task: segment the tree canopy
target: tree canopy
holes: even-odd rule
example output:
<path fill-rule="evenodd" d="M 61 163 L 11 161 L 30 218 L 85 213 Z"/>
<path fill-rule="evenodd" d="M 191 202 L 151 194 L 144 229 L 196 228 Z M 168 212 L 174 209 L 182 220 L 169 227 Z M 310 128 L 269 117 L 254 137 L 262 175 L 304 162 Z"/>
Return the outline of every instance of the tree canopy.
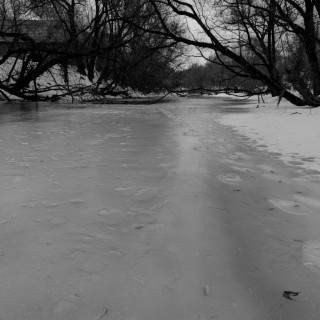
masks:
<path fill-rule="evenodd" d="M 5 65 L 11 58 L 16 61 L 5 77 L 0 78 L 0 89 L 27 99 L 39 98 L 30 88 L 30 83 L 35 82 L 38 77 L 55 65 L 61 65 L 68 80 L 68 68 L 72 66 L 96 83 L 95 93 L 104 95 L 115 91 L 119 86 L 128 87 L 145 92 L 158 91 L 174 86 L 176 81 L 174 74 L 185 45 L 194 46 L 213 67 L 207 68 L 214 74 L 209 78 L 212 84 L 216 73 L 230 79 L 243 79 L 252 92 L 267 93 L 286 99 L 297 105 L 307 105 L 315 107 L 320 106 L 320 1 L 314 0 L 89 0 L 0 0 L 0 66 Z M 40 29 L 42 33 L 32 31 L 28 23 L 36 24 L 47 20 L 47 26 Z"/>
<path fill-rule="evenodd" d="M 162 30 L 152 30 L 155 34 L 170 36 L 173 40 L 194 46 L 202 52 L 209 50 L 212 62 L 222 65 L 237 76 L 261 81 L 265 88 L 265 92 L 269 92 L 275 96 L 279 96 L 279 100 L 283 97 L 297 105 L 320 106 L 320 76 L 319 53 L 320 2 L 316 0 L 190 0 L 146 0 L 144 2 L 152 5 L 162 26 Z M 183 22 L 185 26 L 184 34 L 177 34 L 168 22 L 173 20 Z"/>
<path fill-rule="evenodd" d="M 0 90 L 28 99 L 39 99 L 41 90 L 34 85 L 38 77 L 55 65 L 60 65 L 67 83 L 69 66 L 75 67 L 80 74 L 85 75 L 95 83 L 94 93 L 101 95 L 116 93 L 119 87 L 124 88 L 130 86 L 134 89 L 144 91 L 160 90 L 168 85 L 167 79 L 174 69 L 176 60 L 182 52 L 182 46 L 175 40 L 164 34 L 160 35 L 144 31 L 140 26 L 149 30 L 161 29 L 161 25 L 155 14 L 152 4 L 144 5 L 143 1 L 113 0 L 9 0 L 0 0 L 0 66 L 6 66 L 10 64 L 9 70 L 0 78 Z M 130 23 L 121 16 L 134 14 L 135 24 Z M 178 26 L 175 22 L 165 21 L 171 27 L 174 23 L 175 32 L 179 34 Z"/>

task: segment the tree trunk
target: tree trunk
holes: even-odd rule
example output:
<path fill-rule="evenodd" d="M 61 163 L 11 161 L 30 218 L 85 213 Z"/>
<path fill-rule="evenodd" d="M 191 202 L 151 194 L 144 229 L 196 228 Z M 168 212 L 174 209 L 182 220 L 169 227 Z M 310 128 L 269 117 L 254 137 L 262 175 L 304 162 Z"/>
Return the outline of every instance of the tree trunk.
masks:
<path fill-rule="evenodd" d="M 316 39 L 315 35 L 314 16 L 313 18 L 314 12 L 314 5 L 311 0 L 305 0 L 306 10 L 304 18 L 305 28 L 305 37 L 304 41 L 305 49 L 308 60 L 310 66 L 310 70 L 311 78 L 313 89 L 313 93 L 316 97 L 320 95 L 320 69 L 318 61 L 317 52 Z"/>

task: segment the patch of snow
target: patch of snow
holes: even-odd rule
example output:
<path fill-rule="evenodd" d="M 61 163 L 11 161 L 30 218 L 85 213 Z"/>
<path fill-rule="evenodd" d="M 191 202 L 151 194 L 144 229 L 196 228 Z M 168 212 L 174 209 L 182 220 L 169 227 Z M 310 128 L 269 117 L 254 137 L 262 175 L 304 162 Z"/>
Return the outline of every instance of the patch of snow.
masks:
<path fill-rule="evenodd" d="M 38 96 L 54 97 L 52 96 L 63 95 L 65 101 L 76 100 L 83 100 L 93 98 L 90 92 L 94 85 L 88 78 L 88 77 L 77 72 L 76 68 L 72 66 L 68 66 L 67 78 L 62 68 L 59 64 L 54 66 L 37 78 L 35 82 L 31 82 L 29 86 L 29 90 L 34 90 L 36 85 L 39 92 Z M 7 59 L 4 63 L 0 65 L 0 81 L 6 83 L 10 84 L 15 82 L 19 75 L 22 67 L 22 61 L 12 57 Z M 7 94 L 10 99 L 16 99 L 17 97 Z M 31 68 L 37 66 L 36 65 L 30 65 Z"/>
<path fill-rule="evenodd" d="M 277 98 L 268 97 L 264 98 L 265 103 L 257 104 L 257 101 L 251 101 L 251 104 L 237 105 L 233 104 L 233 107 L 239 109 L 239 112 L 223 114 L 217 121 L 221 124 L 232 127 L 237 133 L 248 138 L 257 148 L 271 152 L 278 156 L 287 164 L 313 170 L 320 171 L 320 109 L 299 108 L 286 101 L 282 101 L 277 107 Z"/>

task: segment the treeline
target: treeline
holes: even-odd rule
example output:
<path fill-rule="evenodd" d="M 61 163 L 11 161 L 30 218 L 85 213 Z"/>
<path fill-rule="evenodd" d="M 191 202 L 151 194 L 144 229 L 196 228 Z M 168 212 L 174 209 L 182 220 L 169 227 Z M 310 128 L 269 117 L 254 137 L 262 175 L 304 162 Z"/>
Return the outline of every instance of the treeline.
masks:
<path fill-rule="evenodd" d="M 29 99 L 37 99 L 40 92 L 35 92 L 37 78 L 52 67 L 58 65 L 62 68 L 67 85 L 70 65 L 95 83 L 93 93 L 98 95 L 117 94 L 123 89 L 129 87 L 146 93 L 165 90 L 172 91 L 179 87 L 209 86 L 214 87 L 237 87 L 252 94 L 265 92 L 288 100 L 297 105 L 320 106 L 320 0 L 314 0 L 102 0 L 0 0 L 0 68 L 8 65 L 5 74 L 0 72 L 0 90 Z M 203 66 L 193 66 L 185 72 L 177 72 L 185 46 L 195 46 L 208 62 Z M 37 33 L 31 26 L 44 21 L 42 33 Z"/>
<path fill-rule="evenodd" d="M 179 72 L 180 78 L 180 86 L 181 90 L 193 92 L 195 91 L 199 93 L 217 92 L 226 91 L 241 92 L 245 94 L 251 94 L 263 92 L 263 82 L 240 77 L 236 75 L 223 66 L 208 61 L 204 64 L 196 63 L 192 64 L 191 66 Z"/>
<path fill-rule="evenodd" d="M 180 84 L 182 88 L 194 90 L 194 89 L 208 91 L 236 91 L 251 94 L 258 94 L 262 92 L 268 92 L 268 89 L 262 80 L 252 78 L 248 76 L 244 76 L 236 70 L 240 67 L 235 65 L 234 61 L 226 56 L 220 57 L 213 55 L 208 58 L 203 57 L 204 63 L 194 63 L 189 67 L 180 72 Z M 283 56 L 279 53 L 276 58 L 277 60 L 276 64 L 278 75 L 281 79 L 285 87 L 289 90 L 294 90 L 296 83 L 291 83 L 288 73 L 288 66 L 294 65 L 294 68 L 291 72 L 296 74 L 296 79 L 303 78 L 298 81 L 303 81 L 310 87 L 312 82 L 310 66 L 305 57 L 303 51 L 303 47 L 292 43 L 292 48 Z M 243 51 L 241 55 L 258 68 L 256 69 L 263 71 L 263 67 L 259 65 L 258 60 L 253 57 L 251 53 L 247 51 Z M 320 52 L 317 52 L 317 58 L 320 62 Z"/>

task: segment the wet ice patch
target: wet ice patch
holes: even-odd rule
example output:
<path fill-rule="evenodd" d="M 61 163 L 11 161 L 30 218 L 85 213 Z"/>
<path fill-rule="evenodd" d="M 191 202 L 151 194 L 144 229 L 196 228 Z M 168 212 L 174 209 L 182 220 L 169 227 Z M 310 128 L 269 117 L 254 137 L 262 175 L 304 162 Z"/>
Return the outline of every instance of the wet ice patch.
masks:
<path fill-rule="evenodd" d="M 314 271 L 320 274 L 320 241 L 309 241 L 305 242 L 302 249 L 303 253 L 303 261 L 304 265 L 309 267 Z"/>
<path fill-rule="evenodd" d="M 276 207 L 285 212 L 297 215 L 308 215 L 312 213 L 312 211 L 305 206 L 295 201 L 278 199 L 274 198 L 273 199 L 269 199 L 269 202 L 273 204 Z"/>
<path fill-rule="evenodd" d="M 219 180 L 224 183 L 229 184 L 237 184 L 241 182 L 243 180 L 235 173 L 221 173 L 219 176 Z"/>

